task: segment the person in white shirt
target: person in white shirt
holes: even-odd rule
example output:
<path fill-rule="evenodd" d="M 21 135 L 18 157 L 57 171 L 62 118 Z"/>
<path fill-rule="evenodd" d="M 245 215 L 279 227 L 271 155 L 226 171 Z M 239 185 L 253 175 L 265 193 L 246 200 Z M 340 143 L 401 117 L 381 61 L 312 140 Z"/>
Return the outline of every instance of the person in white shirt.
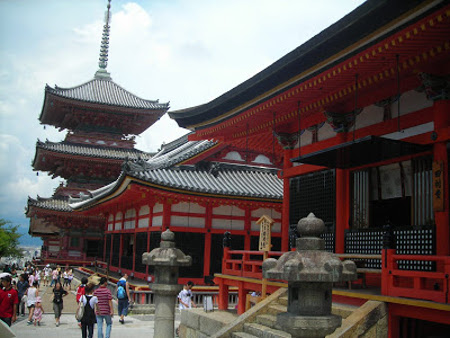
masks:
<path fill-rule="evenodd" d="M 189 308 L 196 307 L 195 303 L 192 300 L 192 292 L 191 290 L 194 285 L 193 281 L 188 281 L 178 295 L 179 307 L 180 310 L 191 309 Z M 179 333 L 179 326 L 176 330 L 176 334 L 178 337 Z"/>

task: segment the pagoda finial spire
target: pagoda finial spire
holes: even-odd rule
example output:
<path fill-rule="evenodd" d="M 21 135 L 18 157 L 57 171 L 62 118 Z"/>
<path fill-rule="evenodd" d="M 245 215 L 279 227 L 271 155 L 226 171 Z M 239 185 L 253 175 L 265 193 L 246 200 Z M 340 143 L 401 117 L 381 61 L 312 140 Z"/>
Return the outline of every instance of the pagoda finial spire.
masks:
<path fill-rule="evenodd" d="M 105 14 L 105 23 L 103 27 L 103 30 L 100 51 L 99 64 L 99 68 L 95 75 L 95 78 L 111 79 L 110 75 L 106 70 L 108 58 L 109 41 L 110 29 L 110 25 L 111 15 L 110 11 L 111 5 L 110 6 L 111 0 L 108 0 L 107 10 Z"/>

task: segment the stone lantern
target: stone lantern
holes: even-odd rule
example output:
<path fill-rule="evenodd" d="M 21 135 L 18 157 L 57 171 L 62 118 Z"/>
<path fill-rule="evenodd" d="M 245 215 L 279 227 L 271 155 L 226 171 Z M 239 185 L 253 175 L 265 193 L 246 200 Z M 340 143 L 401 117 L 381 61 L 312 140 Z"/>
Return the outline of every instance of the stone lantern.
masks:
<path fill-rule="evenodd" d="M 154 302 L 155 304 L 155 318 L 154 337 L 174 337 L 174 331 L 175 307 L 178 293 L 182 290 L 182 285 L 178 284 L 179 266 L 190 266 L 192 263 L 192 258 L 186 255 L 180 250 L 175 247 L 175 234 L 168 229 L 161 234 L 161 242 L 160 247 L 155 249 L 148 253 L 144 253 L 142 257 L 143 264 L 155 266 L 154 274 L 155 278 L 153 283 L 150 286 L 155 296 Z"/>
<path fill-rule="evenodd" d="M 278 260 L 270 258 L 263 262 L 263 278 L 279 279 L 288 281 L 288 304 L 287 313 L 282 313 L 277 316 L 277 325 L 293 337 L 324 337 L 332 332 L 341 325 L 342 317 L 331 314 L 332 300 L 332 286 L 333 282 L 355 280 L 357 276 L 356 265 L 351 261 L 342 261 L 334 254 L 324 250 L 326 242 L 318 236 L 325 231 L 324 222 L 320 219 L 316 218 L 314 214 L 310 213 L 307 218 L 303 218 L 298 222 L 297 229 L 300 236 L 296 241 L 296 251 L 285 252 Z"/>

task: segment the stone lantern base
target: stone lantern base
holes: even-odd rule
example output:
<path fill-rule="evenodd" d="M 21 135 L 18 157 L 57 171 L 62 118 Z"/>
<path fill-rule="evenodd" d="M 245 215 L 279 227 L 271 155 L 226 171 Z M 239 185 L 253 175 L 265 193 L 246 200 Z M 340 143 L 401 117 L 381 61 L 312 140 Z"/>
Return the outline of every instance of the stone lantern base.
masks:
<path fill-rule="evenodd" d="M 278 314 L 277 319 L 277 325 L 286 332 L 290 333 L 293 338 L 305 337 L 314 338 L 324 337 L 334 332 L 337 328 L 341 326 L 342 320 L 340 316 L 333 315 L 323 316 L 296 316 L 288 312 Z"/>

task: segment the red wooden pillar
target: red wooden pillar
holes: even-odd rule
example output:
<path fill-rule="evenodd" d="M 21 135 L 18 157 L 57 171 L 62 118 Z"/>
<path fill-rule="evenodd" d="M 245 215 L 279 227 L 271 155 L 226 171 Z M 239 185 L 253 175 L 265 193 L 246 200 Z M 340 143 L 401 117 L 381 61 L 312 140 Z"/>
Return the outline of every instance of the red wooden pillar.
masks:
<path fill-rule="evenodd" d="M 211 241 L 212 237 L 211 233 L 212 221 L 212 208 L 211 204 L 208 203 L 206 206 L 205 223 L 205 227 L 206 231 L 205 235 L 204 256 L 205 261 L 204 262 L 204 266 L 203 275 L 206 276 L 210 275 L 210 269 L 211 247 Z"/>
<path fill-rule="evenodd" d="M 226 285 L 223 278 L 218 278 L 219 280 L 219 290 L 218 309 L 221 310 L 228 310 L 228 301 L 229 289 L 228 285 Z"/>
<path fill-rule="evenodd" d="M 283 178 L 283 200 L 282 209 L 281 232 L 281 251 L 285 252 L 289 250 L 289 232 L 290 218 L 289 214 L 290 196 L 290 182 L 289 178 Z M 288 149 L 284 149 L 284 162 L 283 169 L 284 171 L 292 167 L 292 163 L 290 160 L 292 156 L 292 150 Z"/>
<path fill-rule="evenodd" d="M 443 196 L 444 206 L 443 210 L 435 211 L 436 237 L 436 255 L 449 255 L 450 253 L 449 207 L 449 194 L 448 157 L 446 145 L 446 140 L 435 143 L 433 150 L 434 161 L 443 162 Z M 441 100 L 434 102 L 434 126 L 439 138 L 439 131 L 447 128 L 450 124 L 450 100 Z"/>
<path fill-rule="evenodd" d="M 149 214 L 149 219 L 147 233 L 147 247 L 146 252 L 150 252 L 150 239 L 151 235 L 150 228 L 152 227 L 153 217 L 153 211 L 154 203 L 150 204 L 149 205 L 149 209 L 150 207 Z M 147 277 L 149 273 L 149 267 L 150 266 L 146 265 L 146 273 Z"/>
<path fill-rule="evenodd" d="M 122 213 L 121 224 L 120 228 L 122 229 L 120 233 L 119 234 L 120 238 L 119 243 L 119 258 L 118 267 L 120 271 L 121 269 L 121 264 L 123 252 L 123 237 L 124 223 L 125 213 Z"/>
<path fill-rule="evenodd" d="M 396 305 L 388 303 L 388 338 L 396 338 L 400 337 L 400 317 L 394 314 L 392 307 Z"/>
<path fill-rule="evenodd" d="M 102 257 L 99 259 L 102 261 L 107 261 L 105 260 L 106 256 L 106 248 L 107 236 L 106 232 L 108 231 L 108 224 L 109 214 L 106 214 L 106 223 L 105 227 L 103 231 L 104 238 L 103 239 L 104 242 L 103 247 Z"/>
<path fill-rule="evenodd" d="M 162 231 L 166 231 L 165 230 L 170 228 L 171 214 L 171 205 L 170 201 L 166 200 L 163 205 L 163 212 L 162 227 Z"/>
<path fill-rule="evenodd" d="M 107 261 L 108 266 L 111 265 L 112 258 L 113 246 L 113 241 L 114 235 L 115 234 L 111 233 L 110 240 L 110 250 L 108 262 Z"/>
<path fill-rule="evenodd" d="M 336 169 L 336 218 L 335 241 L 335 253 L 345 253 L 345 230 L 348 229 L 348 224 L 350 208 L 349 178 L 349 170 L 340 169 Z"/>
<path fill-rule="evenodd" d="M 251 215 L 252 209 L 248 205 L 245 209 L 245 216 L 244 225 L 244 229 L 246 232 L 244 244 L 244 250 L 250 250 L 251 246 Z"/>
<path fill-rule="evenodd" d="M 132 271 L 134 275 L 135 273 L 135 269 L 136 251 L 136 230 L 138 229 L 139 213 L 139 209 L 137 206 L 135 209 L 135 217 L 134 232 L 133 237 L 134 235 L 133 246 L 133 256 Z"/>
<path fill-rule="evenodd" d="M 246 298 L 247 291 L 244 287 L 244 282 L 241 282 L 241 280 L 238 284 L 238 306 L 237 311 L 239 316 L 245 312 Z"/>

